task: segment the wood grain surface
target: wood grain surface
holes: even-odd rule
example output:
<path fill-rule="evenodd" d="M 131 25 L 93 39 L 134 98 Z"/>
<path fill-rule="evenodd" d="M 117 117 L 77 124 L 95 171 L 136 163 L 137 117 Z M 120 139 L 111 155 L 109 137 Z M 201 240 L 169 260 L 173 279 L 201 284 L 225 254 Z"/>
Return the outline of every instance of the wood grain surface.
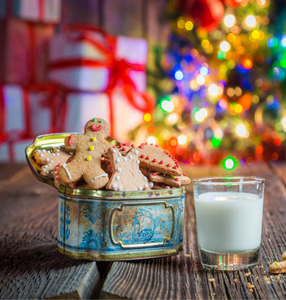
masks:
<path fill-rule="evenodd" d="M 86 298 L 98 295 L 104 279 L 111 264 L 101 264 L 99 269 L 95 262 L 72 259 L 61 254 L 57 250 L 57 216 L 58 194 L 56 190 L 37 181 L 32 175 L 29 169 L 20 165 L 9 166 L 9 164 L 0 164 L 0 199 L 0 295 L 0 299 L 63 298 Z M 14 168 L 14 174 L 9 168 Z M 7 174 L 4 181 L 3 174 Z"/>
<path fill-rule="evenodd" d="M 218 167 L 204 167 L 184 168 L 192 178 L 206 176 L 245 175 L 254 175 L 266 178 L 266 184 L 264 205 L 262 245 L 259 266 L 243 271 L 232 272 L 212 271 L 203 269 L 200 262 L 197 243 L 196 222 L 194 204 L 192 193 L 188 192 L 186 196 L 184 244 L 184 252 L 172 257 L 130 262 L 117 262 L 113 264 L 102 289 L 101 298 L 155 299 L 259 299 L 281 299 L 286 297 L 285 275 L 275 276 L 269 274 L 268 267 L 272 262 L 281 260 L 281 255 L 286 249 L 286 191 L 283 183 L 266 164 L 256 164 L 251 166 L 245 166 L 231 173 L 227 173 Z M 248 282 L 254 285 L 253 292 L 246 286 Z M 211 278 L 215 278 L 215 282 L 207 281 Z M 251 274 L 246 277 L 247 272 Z"/>

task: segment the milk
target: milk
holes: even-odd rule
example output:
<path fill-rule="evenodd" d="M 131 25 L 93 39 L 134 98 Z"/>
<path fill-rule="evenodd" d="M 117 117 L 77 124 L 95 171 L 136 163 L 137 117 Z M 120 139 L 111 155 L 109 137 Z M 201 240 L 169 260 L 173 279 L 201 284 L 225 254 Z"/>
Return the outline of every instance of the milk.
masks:
<path fill-rule="evenodd" d="M 202 193 L 195 201 L 197 229 L 200 248 L 211 252 L 222 253 L 232 253 L 240 251 L 244 251 L 253 250 L 260 246 L 261 240 L 263 200 L 256 195 L 248 193 L 224 192 Z"/>

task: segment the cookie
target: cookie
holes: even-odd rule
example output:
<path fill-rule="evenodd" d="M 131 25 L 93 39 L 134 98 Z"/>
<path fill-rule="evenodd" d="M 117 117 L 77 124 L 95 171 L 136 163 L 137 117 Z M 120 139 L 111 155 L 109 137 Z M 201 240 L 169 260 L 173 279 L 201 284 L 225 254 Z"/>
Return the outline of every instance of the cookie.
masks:
<path fill-rule="evenodd" d="M 278 274 L 281 273 L 286 273 L 286 261 L 281 261 L 283 262 L 275 262 L 269 266 L 269 271 L 272 273 Z"/>
<path fill-rule="evenodd" d="M 178 176 L 176 176 L 172 175 L 172 176 L 161 173 L 148 170 L 141 168 L 142 173 L 149 178 L 149 180 L 155 183 L 163 183 L 163 184 L 175 187 L 180 187 L 181 185 L 181 183 Z"/>
<path fill-rule="evenodd" d="M 86 134 L 76 135 L 71 134 L 69 137 L 65 137 L 65 147 L 68 152 L 75 152 L 75 155 L 72 161 L 68 164 L 64 165 L 59 168 L 59 178 L 63 183 L 67 184 L 76 182 L 83 178 L 88 185 L 90 189 L 94 189 L 96 190 L 104 187 L 109 180 L 108 175 L 101 167 L 101 157 L 107 150 L 113 146 L 113 145 L 106 140 L 110 129 L 108 124 L 105 120 L 98 118 L 94 118 L 86 123 L 84 132 Z"/>
<path fill-rule="evenodd" d="M 137 149 L 139 152 L 140 168 L 145 168 L 145 169 L 154 171 L 170 175 L 181 176 L 182 172 L 177 160 L 170 154 L 162 149 L 158 147 L 158 145 L 154 146 L 153 144 L 148 145 L 147 143 L 143 143 L 137 148 L 133 145 L 129 146 L 125 146 L 121 148 L 119 148 L 121 153 L 124 154 L 128 151 L 128 149 L 133 148 Z M 123 148 L 127 148 L 125 151 L 120 150 Z"/>
<path fill-rule="evenodd" d="M 42 150 L 35 150 L 33 154 L 36 161 L 39 165 L 42 165 L 40 174 L 43 176 L 50 177 L 48 178 L 53 178 L 53 174 L 52 173 L 55 166 L 65 163 L 71 156 L 71 154 L 67 152 L 63 146 L 62 147 L 58 147 L 53 149 L 53 152 L 44 149 Z"/>
<path fill-rule="evenodd" d="M 171 187 L 167 185 L 156 183 L 154 183 L 154 187 L 153 185 L 152 189 L 170 189 Z"/>
<path fill-rule="evenodd" d="M 110 178 L 113 172 L 110 161 L 104 157 L 103 157 L 101 161 L 101 168 L 105 171 L 103 172 L 107 173 L 109 178 Z M 107 156 L 107 153 L 106 154 Z"/>
<path fill-rule="evenodd" d="M 139 157 L 139 151 L 135 149 L 131 149 L 126 156 L 123 156 L 120 151 L 113 148 L 108 150 L 108 156 L 112 167 L 113 173 L 106 187 L 106 189 L 118 191 L 134 191 L 147 189 L 151 189 L 154 183 L 150 182 L 147 177 L 143 175 L 139 168 L 140 161 L 138 155 Z"/>

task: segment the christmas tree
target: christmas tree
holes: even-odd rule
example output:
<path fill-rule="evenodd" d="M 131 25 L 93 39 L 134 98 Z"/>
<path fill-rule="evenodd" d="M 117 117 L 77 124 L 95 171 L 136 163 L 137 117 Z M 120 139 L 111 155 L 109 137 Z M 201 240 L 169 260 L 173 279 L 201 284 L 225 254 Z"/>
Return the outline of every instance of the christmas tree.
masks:
<path fill-rule="evenodd" d="M 285 11 L 283 3 L 272 3 L 268 0 L 170 0 L 166 2 L 168 8 L 167 17 L 172 29 L 167 48 L 154 47 L 156 70 L 148 72 L 149 89 L 155 96 L 157 103 L 154 113 L 145 115 L 141 126 L 131 133 L 131 139 L 145 132 L 148 143 L 158 143 L 182 161 L 192 164 L 223 162 L 224 168 L 231 169 L 237 164 L 251 163 L 255 160 L 284 159 L 285 147 L 286 114 L 283 108 L 285 102 L 284 89 L 286 62 L 286 38 L 283 34 L 284 29 Z"/>

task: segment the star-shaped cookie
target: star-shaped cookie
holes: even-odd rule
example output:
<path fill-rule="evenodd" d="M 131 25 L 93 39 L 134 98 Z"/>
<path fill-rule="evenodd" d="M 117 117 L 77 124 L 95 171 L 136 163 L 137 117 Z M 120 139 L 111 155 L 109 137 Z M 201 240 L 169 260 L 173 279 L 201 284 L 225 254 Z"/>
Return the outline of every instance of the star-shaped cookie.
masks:
<path fill-rule="evenodd" d="M 139 151 L 136 149 L 131 149 L 125 157 L 116 149 L 113 148 L 108 150 L 108 157 L 110 161 L 112 168 L 113 172 L 111 177 L 106 187 L 106 188 L 110 190 L 121 191 L 133 191 L 150 190 L 153 185 L 153 183 L 149 181 L 147 177 L 143 175 L 139 168 L 140 161 L 138 155 L 139 157 Z"/>
<path fill-rule="evenodd" d="M 55 167 L 60 164 L 61 165 L 65 163 L 71 156 L 71 154 L 66 151 L 63 145 L 62 147 L 57 147 L 53 149 L 53 152 L 44 149 L 42 150 L 35 150 L 34 153 L 34 157 L 37 163 L 42 166 L 40 174 L 46 177 L 53 178 L 53 174 L 52 174 Z"/>

